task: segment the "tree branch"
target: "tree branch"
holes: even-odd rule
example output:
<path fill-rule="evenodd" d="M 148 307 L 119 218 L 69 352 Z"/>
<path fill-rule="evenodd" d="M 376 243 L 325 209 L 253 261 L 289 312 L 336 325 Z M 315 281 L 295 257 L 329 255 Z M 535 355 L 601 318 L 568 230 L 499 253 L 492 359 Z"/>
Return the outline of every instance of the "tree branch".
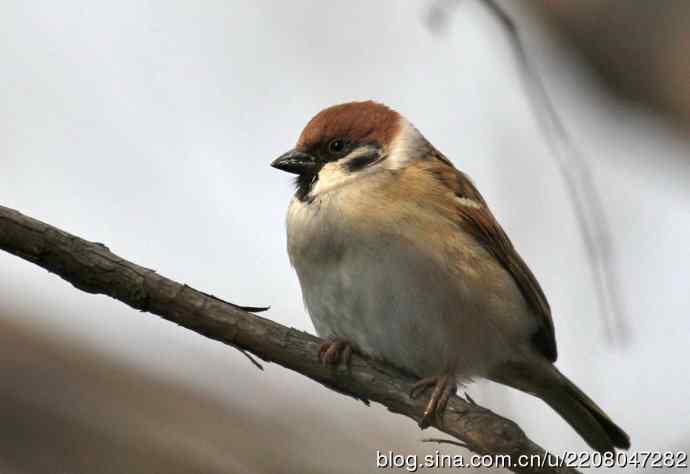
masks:
<path fill-rule="evenodd" d="M 132 263 L 112 253 L 103 244 L 87 241 L 10 209 L 0 206 L 0 248 L 53 272 L 84 292 L 107 295 L 141 311 L 150 312 L 205 336 L 251 353 L 266 361 L 275 362 L 339 392 L 367 402 L 372 400 L 386 406 L 390 411 L 404 415 L 418 422 L 423 417 L 425 400 L 413 400 L 407 395 L 415 380 L 393 368 L 354 354 L 349 372 L 322 366 L 317 357 L 320 340 L 314 336 L 245 311 L 242 307 L 224 301 L 159 275 L 155 271 Z M 443 426 L 436 427 L 459 440 L 475 453 L 510 456 L 513 472 L 538 473 L 573 473 L 574 469 L 562 467 L 517 467 L 518 462 L 535 455 L 554 463 L 558 460 L 529 439 L 515 423 L 473 403 L 453 396 L 443 417 Z M 263 308 L 249 308 L 257 312 Z"/>

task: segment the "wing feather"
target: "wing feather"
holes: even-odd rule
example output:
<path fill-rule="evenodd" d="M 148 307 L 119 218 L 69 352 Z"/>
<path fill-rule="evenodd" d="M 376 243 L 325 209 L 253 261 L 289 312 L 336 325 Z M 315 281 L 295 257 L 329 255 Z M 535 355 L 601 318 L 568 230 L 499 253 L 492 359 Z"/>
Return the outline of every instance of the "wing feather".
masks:
<path fill-rule="evenodd" d="M 491 212 L 482 196 L 468 177 L 456 168 L 444 157 L 437 152 L 428 169 L 443 185 L 451 189 L 457 197 L 473 201 L 476 205 L 464 205 L 458 200 L 457 213 L 459 224 L 464 231 L 470 234 L 495 257 L 514 279 L 532 312 L 539 321 L 538 329 L 533 338 L 536 349 L 553 363 L 557 358 L 557 350 L 553 322 L 549 304 L 536 278 L 527 265 L 517 252 L 508 237 Z"/>

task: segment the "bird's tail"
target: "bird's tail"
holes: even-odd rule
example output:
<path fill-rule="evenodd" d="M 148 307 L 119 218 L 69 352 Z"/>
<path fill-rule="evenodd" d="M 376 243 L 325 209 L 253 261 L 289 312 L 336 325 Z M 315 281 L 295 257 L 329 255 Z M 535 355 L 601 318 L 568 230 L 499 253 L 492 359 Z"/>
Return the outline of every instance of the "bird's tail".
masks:
<path fill-rule="evenodd" d="M 601 453 L 612 452 L 617 448 L 627 449 L 631 446 L 629 436 L 606 415 L 603 410 L 553 365 L 544 361 L 519 364 L 505 364 L 491 376 L 492 380 L 512 387 L 541 398 L 572 426 L 591 448 Z"/>

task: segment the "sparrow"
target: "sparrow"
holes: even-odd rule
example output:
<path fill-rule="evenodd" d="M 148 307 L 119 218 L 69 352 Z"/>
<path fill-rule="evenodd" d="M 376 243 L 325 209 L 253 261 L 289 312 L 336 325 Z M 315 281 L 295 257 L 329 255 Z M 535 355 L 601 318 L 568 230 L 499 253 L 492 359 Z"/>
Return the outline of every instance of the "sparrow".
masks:
<path fill-rule="evenodd" d="M 630 448 L 629 436 L 593 401 L 554 366 L 557 350 L 550 307 L 537 279 L 515 249 L 472 181 L 443 155 L 404 116 L 380 103 L 366 101 L 340 104 L 322 110 L 307 123 L 294 148 L 272 162 L 273 167 L 296 175 L 296 191 L 287 211 L 287 245 L 289 257 L 299 279 L 305 305 L 319 336 L 327 339 L 317 355 L 326 364 L 347 363 L 353 350 L 393 365 L 419 378 L 409 394 L 413 399 L 428 390 L 432 391 L 421 422 L 422 428 L 441 421 L 440 416 L 458 385 L 483 377 L 541 398 L 569 423 L 593 449 L 601 453 Z"/>

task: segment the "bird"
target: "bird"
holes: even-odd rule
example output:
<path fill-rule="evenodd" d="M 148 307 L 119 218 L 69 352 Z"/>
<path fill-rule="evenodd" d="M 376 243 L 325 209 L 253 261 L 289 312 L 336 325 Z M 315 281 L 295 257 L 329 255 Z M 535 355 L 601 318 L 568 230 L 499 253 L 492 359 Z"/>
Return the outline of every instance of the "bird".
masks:
<path fill-rule="evenodd" d="M 418 379 L 409 394 L 413 399 L 431 391 L 420 426 L 443 423 L 440 415 L 459 386 L 483 378 L 503 384 L 540 398 L 565 419 L 593 450 L 603 453 L 630 448 L 630 438 L 598 405 L 556 368 L 557 349 L 550 306 L 534 274 L 522 259 L 470 178 L 434 147 L 412 123 L 396 111 L 377 101 L 346 102 L 323 109 L 308 122 L 293 148 L 273 161 L 271 167 L 296 175 L 296 189 L 287 211 L 287 251 L 300 283 L 304 303 L 318 335 L 326 340 L 317 355 L 325 365 L 347 364 L 354 351 L 400 368 Z"/>

